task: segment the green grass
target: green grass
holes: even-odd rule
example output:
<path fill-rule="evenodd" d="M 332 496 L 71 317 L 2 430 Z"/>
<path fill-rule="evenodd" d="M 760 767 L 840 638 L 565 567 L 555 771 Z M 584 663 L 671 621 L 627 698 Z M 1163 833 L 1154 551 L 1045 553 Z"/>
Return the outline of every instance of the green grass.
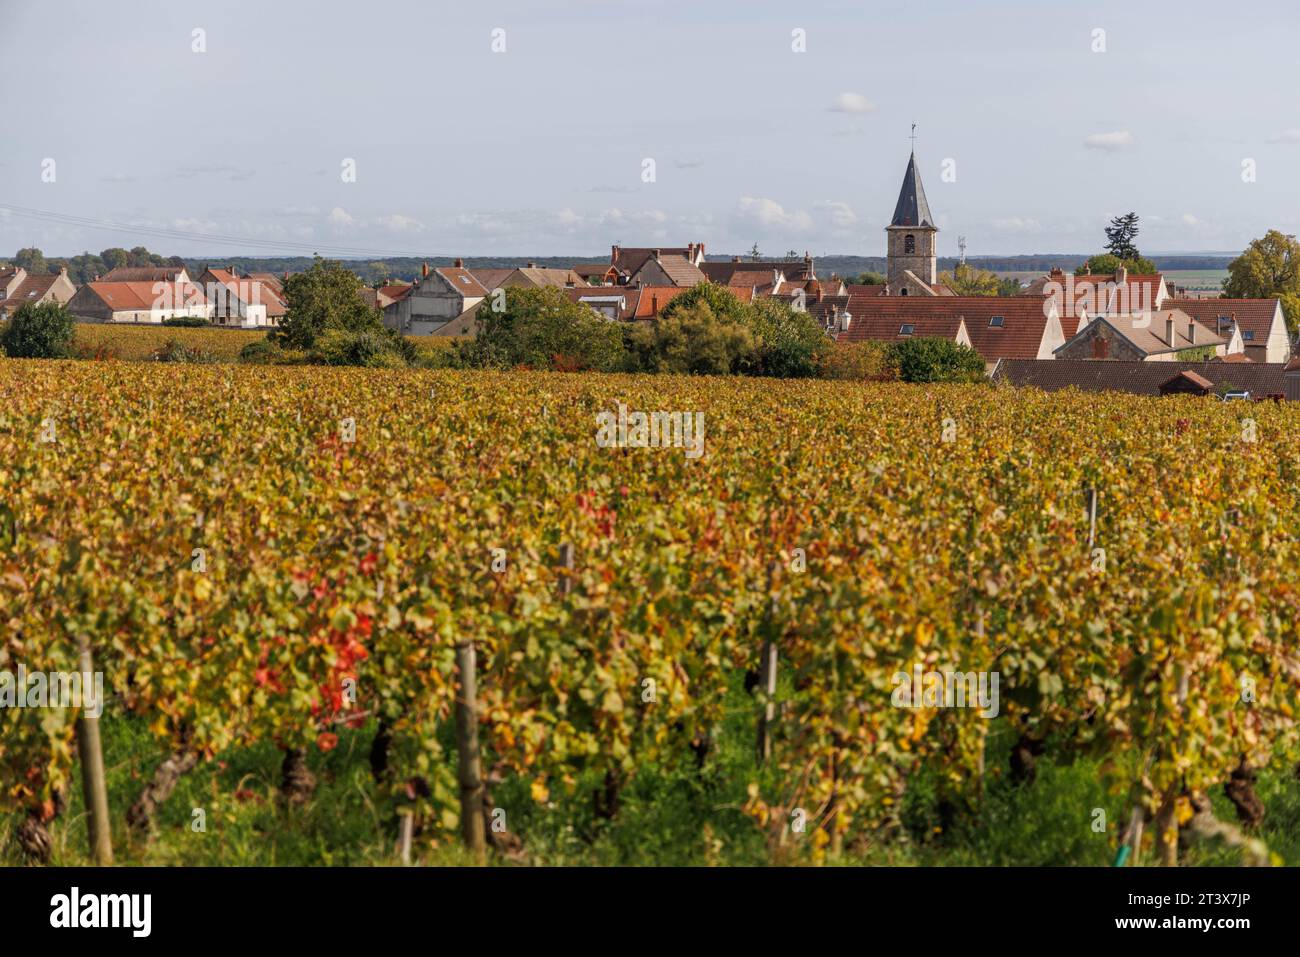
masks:
<path fill-rule="evenodd" d="M 1185 287 L 1190 290 L 1220 292 L 1222 288 L 1222 281 L 1227 278 L 1229 272 L 1225 269 L 1207 269 L 1205 270 L 1172 270 L 1164 273 L 1167 283 L 1173 286 Z"/>
<path fill-rule="evenodd" d="M 102 723 L 116 862 L 125 865 L 397 865 L 395 807 L 386 790 L 373 783 L 367 758 L 374 727 L 341 732 L 337 749 L 307 757 L 318 784 L 314 798 L 303 807 L 286 808 L 277 799 L 281 754 L 272 743 L 235 751 L 186 775 L 158 814 L 155 833 L 144 841 L 130 836 L 124 813 L 163 757 L 141 720 L 114 714 L 110 708 Z M 583 779 L 575 794 L 539 805 L 529 797 L 527 781 L 508 781 L 494 789 L 493 804 L 506 809 L 508 829 L 522 837 L 529 863 L 545 865 L 764 865 L 772 862 L 762 833 L 740 810 L 753 775 L 754 707 L 738 687 L 709 759 L 698 771 L 691 760 L 681 767 L 643 767 L 623 792 L 619 813 L 612 822 L 596 818 L 590 797 L 599 782 Z M 982 804 L 944 831 L 935 775 L 924 769 L 911 777 L 903 812 L 905 835 L 859 842 L 833 864 L 902 866 L 1109 865 L 1114 858 L 1114 835 L 1128 816 L 1122 799 L 1106 792 L 1095 762 L 1056 767 L 1042 760 L 1032 784 L 1015 785 L 1006 776 L 1009 743 L 1004 726 L 989 738 L 987 789 Z M 1300 860 L 1300 784 L 1282 763 L 1277 771 L 1261 774 L 1258 791 L 1269 812 L 1258 835 L 1285 863 Z M 86 820 L 79 787 L 72 787 L 67 808 L 51 825 L 55 865 L 86 865 Z M 414 854 L 418 863 L 445 865 L 469 863 L 452 835 L 437 841 L 417 837 Z M 22 863 L 13 835 L 19 817 L 0 818 L 0 865 Z M 1229 850 L 1197 847 L 1183 855 L 1184 864 L 1231 865 L 1239 861 Z M 1232 807 L 1217 791 L 1213 796 L 1217 816 L 1233 821 Z M 1107 833 L 1095 833 L 1091 827 L 1095 807 L 1106 810 Z M 206 813 L 205 832 L 190 827 L 196 807 Z M 791 860 L 803 862 L 798 838 Z"/>

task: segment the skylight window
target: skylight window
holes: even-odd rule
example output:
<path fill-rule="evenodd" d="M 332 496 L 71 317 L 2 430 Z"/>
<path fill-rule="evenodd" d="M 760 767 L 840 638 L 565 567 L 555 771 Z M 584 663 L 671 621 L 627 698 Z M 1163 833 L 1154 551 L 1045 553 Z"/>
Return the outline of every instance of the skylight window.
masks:
<path fill-rule="evenodd" d="M 903 324 L 900 329 L 899 336 L 912 336 L 914 332 L 914 324 Z"/>
<path fill-rule="evenodd" d="M 991 316 L 989 323 L 990 327 L 1001 328 L 1004 326 L 1004 316 L 1000 315 Z"/>

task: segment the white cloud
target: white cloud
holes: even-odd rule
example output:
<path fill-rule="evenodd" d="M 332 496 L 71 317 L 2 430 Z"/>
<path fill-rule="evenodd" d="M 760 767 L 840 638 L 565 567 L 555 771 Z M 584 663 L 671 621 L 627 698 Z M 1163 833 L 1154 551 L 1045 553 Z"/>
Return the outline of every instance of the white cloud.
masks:
<path fill-rule="evenodd" d="M 876 110 L 876 105 L 863 95 L 856 93 L 840 93 L 835 98 L 830 110 L 834 112 L 851 113 L 870 113 Z"/>
<path fill-rule="evenodd" d="M 1271 138 L 1268 142 L 1276 144 L 1300 144 L 1300 128 L 1292 128 L 1283 131 L 1276 136 Z"/>
<path fill-rule="evenodd" d="M 340 207 L 334 207 L 327 216 L 328 223 L 337 228 L 352 226 L 355 222 L 353 217 Z"/>
<path fill-rule="evenodd" d="M 1084 141 L 1085 148 L 1109 151 L 1118 151 L 1133 145 L 1135 140 L 1131 132 L 1124 130 L 1113 131 L 1093 134 L 1086 137 Z"/>
<path fill-rule="evenodd" d="M 1193 226 L 1204 225 L 1203 221 L 1199 219 L 1191 213 L 1183 213 L 1180 220 L 1186 225 Z"/>
<path fill-rule="evenodd" d="M 381 217 L 376 221 L 384 228 L 392 233 L 422 232 L 425 228 L 424 224 L 416 219 L 399 214 L 394 214 Z"/>
<path fill-rule="evenodd" d="M 837 229 L 847 229 L 855 225 L 858 221 L 858 216 L 847 203 L 840 201 L 820 201 L 814 206 L 829 222 L 831 226 Z"/>
<path fill-rule="evenodd" d="M 1042 225 L 1039 221 L 1032 218 L 1018 217 L 1008 217 L 1006 218 L 998 218 L 991 221 L 991 225 L 995 230 L 1020 233 L 1031 232 L 1038 232 L 1042 231 Z"/>
<path fill-rule="evenodd" d="M 813 222 L 811 215 L 801 211 L 787 211 L 777 202 L 767 197 L 740 197 L 735 215 L 736 226 L 757 230 L 762 234 L 769 234 L 774 231 L 806 231 L 812 228 Z"/>

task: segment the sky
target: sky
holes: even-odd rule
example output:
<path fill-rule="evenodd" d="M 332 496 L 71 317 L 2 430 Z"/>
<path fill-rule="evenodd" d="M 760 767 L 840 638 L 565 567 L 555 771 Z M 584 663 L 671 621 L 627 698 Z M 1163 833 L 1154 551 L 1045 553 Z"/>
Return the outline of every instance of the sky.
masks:
<path fill-rule="evenodd" d="M 606 254 L 611 246 L 678 246 L 703 240 L 708 251 L 881 255 L 912 140 L 945 257 L 965 236 L 968 256 L 1098 251 L 1108 218 L 1132 210 L 1140 213 L 1142 252 L 1236 251 L 1271 227 L 1300 233 L 1300 99 L 1293 62 L 1300 31 L 1300 5 L 1290 2 L 1035 0 L 1031 2 L 768 2 L 764 0 L 525 0 L 521 2 L 192 0 L 0 0 L 0 256 L 33 244 L 57 256 L 142 244 L 165 255 L 522 256 Z"/>

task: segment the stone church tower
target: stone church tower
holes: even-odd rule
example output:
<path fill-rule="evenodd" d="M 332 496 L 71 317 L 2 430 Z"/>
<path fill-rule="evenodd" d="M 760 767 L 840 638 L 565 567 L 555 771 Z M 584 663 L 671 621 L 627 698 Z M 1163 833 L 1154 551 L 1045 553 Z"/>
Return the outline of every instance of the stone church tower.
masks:
<path fill-rule="evenodd" d="M 933 288 L 937 280 L 936 237 L 938 230 L 934 224 L 917 167 L 914 151 L 909 160 L 891 223 L 886 229 L 888 238 L 887 257 L 887 280 L 890 295 L 935 295 Z"/>

